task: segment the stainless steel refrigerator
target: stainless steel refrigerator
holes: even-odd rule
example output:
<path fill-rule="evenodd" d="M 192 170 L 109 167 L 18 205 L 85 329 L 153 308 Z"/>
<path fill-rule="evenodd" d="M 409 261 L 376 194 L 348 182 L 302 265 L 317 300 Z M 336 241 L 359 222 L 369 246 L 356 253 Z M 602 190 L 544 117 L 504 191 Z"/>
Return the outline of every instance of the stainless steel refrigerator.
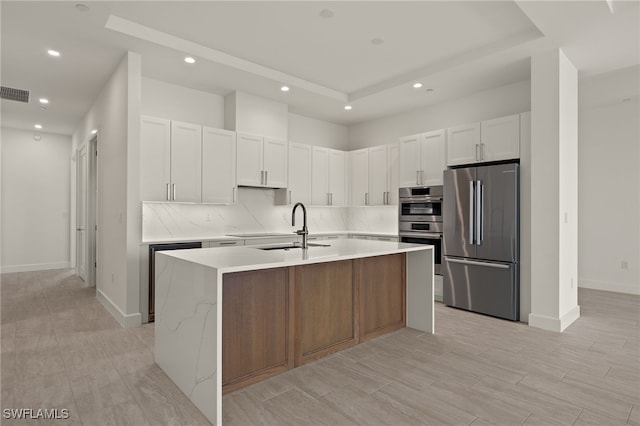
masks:
<path fill-rule="evenodd" d="M 514 163 L 451 169 L 444 171 L 443 224 L 443 274 L 444 278 L 443 301 L 447 305 L 497 317 L 513 320 L 519 320 L 519 165 Z"/>

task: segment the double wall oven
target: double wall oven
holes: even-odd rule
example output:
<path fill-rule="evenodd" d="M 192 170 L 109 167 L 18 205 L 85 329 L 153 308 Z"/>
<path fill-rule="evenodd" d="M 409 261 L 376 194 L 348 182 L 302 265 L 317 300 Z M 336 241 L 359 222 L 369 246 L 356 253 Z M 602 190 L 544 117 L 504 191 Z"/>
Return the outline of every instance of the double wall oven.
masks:
<path fill-rule="evenodd" d="M 442 210 L 443 200 L 443 186 L 419 186 L 419 187 L 399 188 L 399 237 L 401 242 L 434 245 L 435 274 L 441 275 L 443 228 Z"/>

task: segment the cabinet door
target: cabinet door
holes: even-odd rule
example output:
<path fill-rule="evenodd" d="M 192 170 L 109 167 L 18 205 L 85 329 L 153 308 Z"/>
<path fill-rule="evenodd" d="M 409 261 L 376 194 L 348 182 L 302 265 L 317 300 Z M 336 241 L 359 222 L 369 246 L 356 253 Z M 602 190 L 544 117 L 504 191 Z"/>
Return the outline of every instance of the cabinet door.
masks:
<path fill-rule="evenodd" d="M 495 161 L 511 159 L 515 159 L 520 157 L 520 116 L 518 114 L 481 122 L 481 161 Z"/>
<path fill-rule="evenodd" d="M 346 206 L 347 204 L 346 186 L 347 166 L 347 154 L 343 151 L 331 149 L 329 152 L 329 188 L 331 205 L 336 206 Z"/>
<path fill-rule="evenodd" d="M 236 175 L 235 171 L 236 159 L 236 140 L 235 133 L 226 130 L 204 127 L 202 138 L 202 203 L 212 203 L 229 204 L 235 202 L 235 185 Z"/>
<path fill-rule="evenodd" d="M 237 136 L 237 184 L 249 186 L 263 186 L 263 138 L 259 136 L 243 134 L 238 133 Z"/>
<path fill-rule="evenodd" d="M 479 160 L 480 128 L 480 123 L 473 123 L 447 129 L 447 165 L 451 166 L 455 165 L 475 163 Z"/>
<path fill-rule="evenodd" d="M 369 166 L 368 156 L 369 152 L 367 148 L 350 152 L 351 160 L 351 204 L 354 206 L 362 206 L 368 204 L 368 177 L 368 164 Z"/>
<path fill-rule="evenodd" d="M 443 185 L 443 172 L 446 168 L 446 132 L 445 129 L 421 134 L 422 178 L 422 184 L 427 186 L 438 185 Z"/>
<path fill-rule="evenodd" d="M 421 164 L 421 135 L 412 135 L 406 137 L 400 138 L 399 145 L 399 187 L 406 187 L 415 186 L 420 184 L 419 177 L 420 177 L 419 173 L 422 169 Z"/>
<path fill-rule="evenodd" d="M 321 147 L 313 146 L 312 163 L 312 205 L 324 206 L 329 204 L 329 183 L 331 175 L 329 169 L 330 156 L 329 149 Z"/>
<path fill-rule="evenodd" d="M 398 205 L 398 188 L 399 170 L 398 166 L 399 158 L 399 151 L 398 144 L 391 144 L 387 146 L 388 158 L 388 182 L 387 189 L 388 193 L 386 201 L 387 205 Z"/>
<path fill-rule="evenodd" d="M 290 196 L 288 202 L 290 204 L 301 202 L 305 204 L 309 204 L 311 200 L 311 196 L 310 192 L 311 186 L 311 172 L 312 166 L 311 162 L 312 156 L 312 146 L 308 145 L 293 143 L 289 143 L 288 176 L 289 183 L 288 188 Z"/>
<path fill-rule="evenodd" d="M 170 201 L 170 183 L 171 176 L 170 172 L 171 158 L 171 124 L 170 120 L 146 116 L 141 116 L 140 141 L 140 193 L 141 201 Z"/>
<path fill-rule="evenodd" d="M 387 149 L 386 145 L 369 148 L 369 205 L 382 205 L 386 204 L 386 197 L 388 181 L 388 175 L 387 171 L 388 167 L 387 160 Z"/>
<path fill-rule="evenodd" d="M 184 202 L 201 202 L 201 187 L 202 175 L 201 171 L 202 161 L 202 127 L 194 124 L 172 121 L 171 126 L 171 168 L 172 200 Z"/>
<path fill-rule="evenodd" d="M 264 159 L 265 181 L 265 186 L 272 188 L 287 188 L 287 162 L 288 154 L 287 149 L 288 143 L 285 141 L 268 138 L 264 138 Z"/>

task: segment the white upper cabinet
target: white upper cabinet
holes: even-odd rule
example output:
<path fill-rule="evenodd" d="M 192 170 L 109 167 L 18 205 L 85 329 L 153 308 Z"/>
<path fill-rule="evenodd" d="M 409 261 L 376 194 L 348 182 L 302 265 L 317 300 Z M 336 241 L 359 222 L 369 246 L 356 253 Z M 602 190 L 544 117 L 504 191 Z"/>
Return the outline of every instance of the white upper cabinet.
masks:
<path fill-rule="evenodd" d="M 369 149 L 362 149 L 350 152 L 351 172 L 351 205 L 356 206 L 369 205 Z"/>
<path fill-rule="evenodd" d="M 145 116 L 141 116 L 140 141 L 140 196 L 142 201 L 170 201 L 171 170 L 171 124 L 170 120 Z"/>
<path fill-rule="evenodd" d="M 202 143 L 202 127 L 194 124 L 172 121 L 171 126 L 171 201 L 187 202 L 201 202 L 201 197 L 202 161 L 201 157 Z"/>
<path fill-rule="evenodd" d="M 288 178 L 289 180 L 287 200 L 285 204 L 293 204 L 299 202 L 306 204 L 311 203 L 311 184 L 312 180 L 311 175 L 312 165 L 311 161 L 312 155 L 312 146 L 290 142 L 288 148 L 289 152 L 288 165 Z"/>
<path fill-rule="evenodd" d="M 516 159 L 520 157 L 520 115 L 517 114 L 448 129 L 447 152 L 447 165 L 451 166 L 475 163 Z"/>
<path fill-rule="evenodd" d="M 248 186 L 263 186 L 264 177 L 263 160 L 263 138 L 260 136 L 250 135 L 238 133 L 236 137 L 237 143 L 237 184 Z"/>
<path fill-rule="evenodd" d="M 458 126 L 447 129 L 447 165 L 451 166 L 456 165 L 475 163 L 479 161 L 480 141 L 480 123 L 469 124 Z"/>
<path fill-rule="evenodd" d="M 276 188 L 283 188 L 287 187 L 287 160 L 288 154 L 287 149 L 288 143 L 285 141 L 254 135 L 237 133 L 237 185 Z"/>
<path fill-rule="evenodd" d="M 443 181 L 443 171 L 446 167 L 446 130 L 438 130 L 426 133 L 404 137 L 399 140 L 399 187 L 405 187 L 427 185 L 442 185 Z"/>
<path fill-rule="evenodd" d="M 288 145 L 287 141 L 279 140 L 266 137 L 264 139 L 264 170 L 265 174 L 264 179 L 264 186 L 272 188 L 287 188 L 287 176 L 288 168 L 287 164 L 288 152 Z"/>
<path fill-rule="evenodd" d="M 203 127 L 202 142 L 202 203 L 230 204 L 236 202 L 236 136 L 234 132 L 207 127 Z"/>
<path fill-rule="evenodd" d="M 515 159 L 520 157 L 520 114 L 508 116 L 481 122 L 481 134 L 480 161 L 498 161 L 502 160 Z"/>
<path fill-rule="evenodd" d="M 421 185 L 429 186 L 438 185 L 443 185 L 443 172 L 446 168 L 446 132 L 444 129 L 421 134 L 421 161 L 422 167 L 421 172 Z"/>
<path fill-rule="evenodd" d="M 347 205 L 346 189 L 346 171 L 347 165 L 346 152 L 322 147 L 314 146 L 312 158 L 312 205 L 327 206 L 325 205 L 339 206 L 343 206 Z"/>
<path fill-rule="evenodd" d="M 369 190 L 368 202 L 367 205 L 387 205 L 388 189 L 388 150 L 386 145 L 369 148 L 369 164 L 368 168 Z"/>

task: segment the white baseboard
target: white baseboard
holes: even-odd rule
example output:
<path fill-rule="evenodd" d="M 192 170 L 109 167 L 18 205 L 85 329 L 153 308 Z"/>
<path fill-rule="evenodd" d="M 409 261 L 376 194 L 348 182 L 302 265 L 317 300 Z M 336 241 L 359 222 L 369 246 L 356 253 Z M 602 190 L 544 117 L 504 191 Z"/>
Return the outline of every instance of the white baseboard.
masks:
<path fill-rule="evenodd" d="M 557 332 L 561 332 L 563 331 L 576 320 L 580 317 L 580 306 L 577 305 L 559 318 L 536 314 L 529 314 L 529 326 Z"/>
<path fill-rule="evenodd" d="M 7 273 L 28 272 L 44 270 L 67 269 L 71 267 L 69 261 L 64 262 L 58 262 L 50 263 L 34 264 L 12 265 L 7 266 L 3 265 L 1 269 L 1 273 Z"/>
<path fill-rule="evenodd" d="M 96 293 L 96 297 L 118 322 L 123 328 L 130 328 L 140 326 L 142 323 L 142 317 L 140 313 L 130 314 L 128 315 L 122 312 L 113 302 L 113 301 L 100 290 L 98 289 Z"/>
<path fill-rule="evenodd" d="M 583 288 L 622 293 L 640 295 L 640 286 L 636 284 L 620 283 L 594 280 L 582 279 L 578 279 L 578 287 Z"/>

